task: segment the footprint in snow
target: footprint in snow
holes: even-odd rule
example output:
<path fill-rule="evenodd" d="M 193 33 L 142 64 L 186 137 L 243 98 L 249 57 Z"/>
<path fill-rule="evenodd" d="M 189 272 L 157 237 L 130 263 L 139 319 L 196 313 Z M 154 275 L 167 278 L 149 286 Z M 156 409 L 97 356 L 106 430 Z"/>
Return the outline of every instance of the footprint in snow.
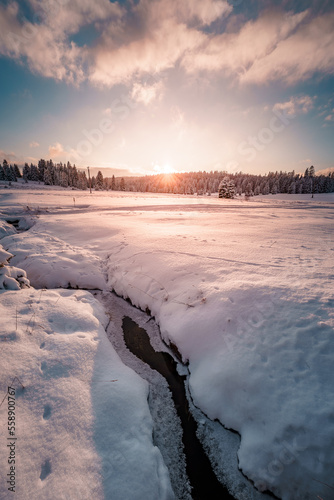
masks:
<path fill-rule="evenodd" d="M 45 342 L 42 342 L 40 346 L 40 349 L 43 349 L 45 346 Z"/>
<path fill-rule="evenodd" d="M 52 410 L 51 406 L 48 404 L 47 403 L 44 407 L 43 418 L 44 420 L 48 420 L 50 418 Z"/>
<path fill-rule="evenodd" d="M 41 470 L 40 479 L 43 481 L 51 472 L 51 465 L 50 460 L 46 460 L 42 465 Z"/>

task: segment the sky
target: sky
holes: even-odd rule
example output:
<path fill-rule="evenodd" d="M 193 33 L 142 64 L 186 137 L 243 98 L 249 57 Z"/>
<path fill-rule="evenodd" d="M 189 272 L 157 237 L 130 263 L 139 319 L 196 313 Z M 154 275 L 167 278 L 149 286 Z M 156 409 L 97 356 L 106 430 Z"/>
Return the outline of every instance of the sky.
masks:
<path fill-rule="evenodd" d="M 114 2 L 107 0 L 0 0 L 0 162 L 5 158 L 11 163 L 36 162 L 41 158 L 104 169 L 119 175 L 141 175 L 164 172 L 216 170 L 262 174 L 275 170 L 303 172 L 312 164 L 318 172 L 334 167 L 334 4 L 333 0 L 280 0 L 129 0 Z"/>

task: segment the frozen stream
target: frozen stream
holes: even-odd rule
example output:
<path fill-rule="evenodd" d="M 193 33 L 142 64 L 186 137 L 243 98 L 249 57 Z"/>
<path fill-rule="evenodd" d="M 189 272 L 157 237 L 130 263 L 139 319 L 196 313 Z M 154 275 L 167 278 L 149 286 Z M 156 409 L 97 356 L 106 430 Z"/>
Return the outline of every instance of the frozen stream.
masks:
<path fill-rule="evenodd" d="M 122 323 L 125 342 L 130 351 L 153 369 L 157 371 L 166 379 L 173 398 L 176 409 L 182 425 L 184 450 L 186 457 L 186 466 L 187 472 L 192 488 L 192 498 L 195 500 L 203 500 L 207 498 L 221 500 L 234 498 L 228 492 L 226 488 L 218 481 L 213 471 L 209 460 L 196 434 L 197 425 L 190 411 L 184 384 L 185 376 L 180 375 L 177 370 L 177 364 L 174 360 L 171 355 L 166 352 L 158 352 L 153 349 L 147 332 L 128 316 L 124 316 Z"/>
<path fill-rule="evenodd" d="M 177 500 L 207 499 L 268 500 L 268 495 L 259 493 L 243 475 L 238 468 L 237 452 L 240 442 L 239 435 L 226 429 L 218 422 L 212 421 L 195 406 L 189 394 L 187 378 L 189 374 L 187 367 L 178 362 L 174 355 L 162 341 L 157 324 L 145 313 L 139 310 L 120 297 L 110 292 L 93 293 L 102 303 L 110 318 L 107 335 L 123 362 L 134 370 L 149 383 L 149 405 L 154 424 L 153 439 L 155 445 L 159 447 L 170 474 L 172 486 Z"/>

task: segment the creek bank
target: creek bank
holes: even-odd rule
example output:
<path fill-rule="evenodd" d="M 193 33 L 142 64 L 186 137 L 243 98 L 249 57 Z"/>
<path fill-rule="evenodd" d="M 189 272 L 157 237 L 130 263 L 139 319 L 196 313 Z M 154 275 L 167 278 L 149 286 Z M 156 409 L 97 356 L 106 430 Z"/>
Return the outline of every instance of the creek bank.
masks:
<path fill-rule="evenodd" d="M 184 446 L 184 451 L 186 458 L 186 466 L 187 472 L 192 488 L 192 496 L 193 500 L 204 500 L 208 498 L 211 500 L 233 500 L 227 489 L 223 484 L 219 482 L 213 471 L 209 460 L 196 434 L 197 428 L 197 424 L 190 411 L 184 383 L 186 377 L 178 374 L 177 368 L 177 364 L 170 354 L 166 352 L 156 352 L 151 345 L 149 337 L 144 328 L 139 327 L 139 325 L 128 316 L 123 316 L 122 327 L 127 348 L 140 359 L 162 375 L 166 379 L 173 398 L 176 410 L 181 421 L 183 433 L 182 439 Z"/>

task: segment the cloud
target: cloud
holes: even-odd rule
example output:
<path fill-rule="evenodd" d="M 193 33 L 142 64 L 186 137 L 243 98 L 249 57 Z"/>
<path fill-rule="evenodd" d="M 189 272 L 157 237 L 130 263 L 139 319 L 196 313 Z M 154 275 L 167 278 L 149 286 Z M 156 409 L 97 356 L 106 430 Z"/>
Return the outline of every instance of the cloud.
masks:
<path fill-rule="evenodd" d="M 272 81 L 280 80 L 290 85 L 306 79 L 316 73 L 323 74 L 334 74 L 334 14 L 329 14 L 312 18 L 308 10 L 295 14 L 276 11 L 263 13 L 258 19 L 246 22 L 237 33 L 225 33 L 205 39 L 200 47 L 195 51 L 187 52 L 181 63 L 188 73 L 194 73 L 203 71 L 216 72 L 222 72 L 243 84 L 265 84 Z"/>
<path fill-rule="evenodd" d="M 36 0 L 30 0 L 31 5 L 34 10 L 32 22 L 27 20 L 19 21 L 19 8 L 17 2 L 11 2 L 6 6 L 0 5 L 0 54 L 1 54 L 27 64 L 32 72 L 57 80 L 62 80 L 74 84 L 78 84 L 86 78 L 84 68 L 86 61 L 86 49 L 79 47 L 70 40 L 70 35 L 74 34 L 83 26 L 95 21 L 114 18 L 122 14 L 119 6 L 106 0 L 98 0 L 94 2 L 74 0 L 64 0 L 53 2 L 40 2 Z"/>
<path fill-rule="evenodd" d="M 148 84 L 134 83 L 132 88 L 131 95 L 132 99 L 140 103 L 147 105 L 157 100 L 161 100 L 164 91 L 164 87 L 162 82 L 157 82 L 150 85 Z"/>
<path fill-rule="evenodd" d="M 285 112 L 286 115 L 292 117 L 302 114 L 307 114 L 314 106 L 314 102 L 315 98 L 313 98 L 307 95 L 297 96 L 292 97 L 287 101 L 274 104 L 273 110 Z"/>
<path fill-rule="evenodd" d="M 39 146 L 40 144 L 38 142 L 34 141 L 32 141 L 29 145 L 30 148 L 35 148 Z"/>
<path fill-rule="evenodd" d="M 52 160 L 56 160 L 64 162 L 70 161 L 71 163 L 76 162 L 81 162 L 79 163 L 85 162 L 85 157 L 88 155 L 85 153 L 80 154 L 80 142 L 78 143 L 77 150 L 67 146 L 66 149 L 60 142 L 55 142 L 54 144 L 49 146 L 48 150 L 49 152 L 49 156 Z"/>
<path fill-rule="evenodd" d="M 66 152 L 62 144 L 58 142 L 57 142 L 52 145 L 49 146 L 49 155 L 51 159 L 63 158 L 65 156 Z"/>
<path fill-rule="evenodd" d="M 328 167 L 330 168 L 322 169 L 316 172 L 317 175 L 324 175 L 333 174 L 334 172 L 334 167 Z"/>
<path fill-rule="evenodd" d="M 241 17 L 233 16 L 232 6 L 225 0 L 143 0 L 123 4 L 106 0 L 61 0 L 49 2 L 29 0 L 34 13 L 31 21 L 22 18 L 18 3 L 10 0 L 7 5 L 0 5 L 0 54 L 28 65 L 32 72 L 51 78 L 78 85 L 86 80 L 97 86 L 111 86 L 122 83 L 132 86 L 135 99 L 147 104 L 160 95 L 156 88 L 143 85 L 142 80 L 145 75 L 158 75 L 167 70 L 181 66 L 189 76 L 204 73 L 209 76 L 216 74 L 223 78 L 228 77 L 242 84 L 266 84 L 279 79 L 290 86 L 315 74 L 326 75 L 334 73 L 334 13 L 314 15 L 309 9 L 299 13 L 287 12 L 277 9 L 262 12 L 257 19 L 240 22 Z M 91 45 L 78 46 L 72 39 L 83 28 L 93 25 L 98 35 Z M 215 21 L 229 17 L 228 30 L 223 33 L 216 30 L 223 24 Z"/>
<path fill-rule="evenodd" d="M 281 80 L 290 85 L 304 80 L 316 73 L 323 74 L 334 74 L 334 14 L 328 14 L 311 20 L 306 23 L 301 25 L 297 31 L 291 33 L 287 38 L 282 40 L 267 54 L 263 57 L 254 61 L 252 65 L 239 80 L 243 83 L 264 83 L 276 80 Z"/>
<path fill-rule="evenodd" d="M 154 28 L 142 38 L 134 40 L 117 48 L 113 48 L 113 40 L 109 40 L 105 43 L 101 44 L 94 49 L 94 61 L 89 78 L 93 84 L 110 86 L 120 83 L 129 83 L 134 76 L 148 75 L 155 74 L 174 67 L 186 50 L 191 50 L 200 45 L 205 35 L 194 29 L 189 29 L 185 24 L 178 24 L 171 18 L 160 21 L 159 25 Z"/>
<path fill-rule="evenodd" d="M 331 115 L 327 115 L 325 118 L 325 121 L 333 121 L 334 119 L 334 115 L 330 114 Z"/>
<path fill-rule="evenodd" d="M 272 52 L 279 42 L 287 37 L 300 23 L 306 16 L 308 12 L 287 15 L 281 12 L 267 12 L 254 21 L 247 21 L 237 32 L 229 33 L 225 33 L 211 37 L 206 38 L 196 54 L 188 52 L 183 59 L 182 64 L 188 73 L 200 71 L 220 72 L 221 71 L 228 75 L 236 76 L 240 79 L 247 73 L 255 62 L 262 59 Z"/>
<path fill-rule="evenodd" d="M 10 163 L 18 162 L 18 158 L 16 154 L 13 152 L 6 152 L 5 150 L 1 149 L 0 150 L 0 164 L 2 164 L 3 160 L 4 159 L 5 159 Z"/>
<path fill-rule="evenodd" d="M 94 84 L 111 86 L 117 83 L 128 81 L 136 74 L 150 73 L 173 67 L 186 50 L 194 48 L 204 35 L 199 29 L 207 26 L 219 18 L 226 16 L 232 11 L 232 7 L 224 0 L 185 0 L 181 2 L 174 0 L 140 0 L 137 4 L 131 3 L 129 10 L 107 0 L 97 0 L 93 3 L 89 0 L 65 0 L 43 3 L 38 0 L 29 0 L 34 12 L 32 22 L 25 20 L 19 22 L 20 14 L 18 4 L 12 1 L 6 6 L 0 6 L 0 54 L 28 64 L 30 70 L 41 75 L 75 84 L 79 84 L 87 78 Z M 81 28 L 92 23 L 100 36 L 93 46 L 80 47 L 71 40 L 71 36 L 79 32 Z"/>

